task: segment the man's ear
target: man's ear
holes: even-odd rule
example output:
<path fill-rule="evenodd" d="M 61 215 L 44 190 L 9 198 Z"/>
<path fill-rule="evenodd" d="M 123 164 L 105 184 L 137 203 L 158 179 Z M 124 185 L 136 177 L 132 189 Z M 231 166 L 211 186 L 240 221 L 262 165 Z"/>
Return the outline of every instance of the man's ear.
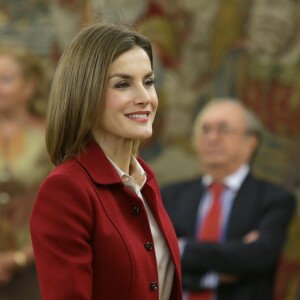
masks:
<path fill-rule="evenodd" d="M 248 137 L 249 153 L 250 151 L 249 155 L 252 156 L 255 152 L 259 144 L 259 141 L 257 137 L 253 135 L 251 135 L 249 136 Z"/>

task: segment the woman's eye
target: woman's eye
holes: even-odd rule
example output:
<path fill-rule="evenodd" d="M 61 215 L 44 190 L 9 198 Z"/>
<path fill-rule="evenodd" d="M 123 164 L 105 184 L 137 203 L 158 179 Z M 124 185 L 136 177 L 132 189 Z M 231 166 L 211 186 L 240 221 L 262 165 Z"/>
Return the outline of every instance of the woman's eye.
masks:
<path fill-rule="evenodd" d="M 152 86 L 155 82 L 155 80 L 151 78 L 150 78 L 146 80 L 144 84 L 147 86 Z"/>
<path fill-rule="evenodd" d="M 126 81 L 120 81 L 122 82 L 118 82 L 117 85 L 116 83 L 114 87 L 117 88 L 125 88 L 129 86 L 129 83 Z"/>

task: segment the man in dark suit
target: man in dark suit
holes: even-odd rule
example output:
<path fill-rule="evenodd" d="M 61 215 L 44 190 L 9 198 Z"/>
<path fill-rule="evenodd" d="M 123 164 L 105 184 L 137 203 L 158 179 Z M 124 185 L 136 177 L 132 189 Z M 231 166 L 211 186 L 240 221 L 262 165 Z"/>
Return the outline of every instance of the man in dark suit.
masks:
<path fill-rule="evenodd" d="M 178 183 L 162 188 L 162 195 L 165 207 L 174 225 L 178 238 L 181 251 L 183 283 L 183 288 L 186 293 L 186 299 L 248 300 L 273 300 L 274 277 L 278 261 L 286 238 L 288 225 L 295 209 L 295 199 L 293 195 L 281 187 L 257 178 L 251 173 L 251 162 L 257 150 L 261 137 L 262 129 L 257 117 L 239 102 L 233 99 L 217 99 L 208 103 L 202 110 L 196 120 L 194 128 L 194 140 L 201 162 L 203 176 L 194 180 Z M 221 186 L 219 196 L 215 196 L 211 187 L 216 184 Z M 219 203 L 219 208 L 211 208 L 217 206 L 213 203 Z"/>

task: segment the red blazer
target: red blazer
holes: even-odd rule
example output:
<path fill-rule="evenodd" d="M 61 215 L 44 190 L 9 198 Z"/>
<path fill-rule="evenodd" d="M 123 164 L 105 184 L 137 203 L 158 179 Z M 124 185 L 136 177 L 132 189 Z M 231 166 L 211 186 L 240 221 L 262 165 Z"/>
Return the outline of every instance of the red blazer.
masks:
<path fill-rule="evenodd" d="M 113 167 L 97 144 L 92 139 L 87 146 L 86 151 L 76 158 L 65 162 L 60 165 L 48 176 L 40 187 L 31 218 L 31 233 L 42 296 L 43 300 L 115 300 L 119 299 L 138 300 L 159 300 L 159 295 L 157 286 L 158 274 L 154 249 L 145 246 L 147 242 L 153 243 L 149 222 L 142 201 L 133 193 L 124 188 L 123 184 Z M 167 242 L 175 268 L 171 300 L 182 300 L 180 270 L 180 258 L 176 236 L 170 221 L 162 204 L 159 190 L 153 171 L 139 158 L 140 163 L 147 174 L 147 181 L 142 191 Z"/>

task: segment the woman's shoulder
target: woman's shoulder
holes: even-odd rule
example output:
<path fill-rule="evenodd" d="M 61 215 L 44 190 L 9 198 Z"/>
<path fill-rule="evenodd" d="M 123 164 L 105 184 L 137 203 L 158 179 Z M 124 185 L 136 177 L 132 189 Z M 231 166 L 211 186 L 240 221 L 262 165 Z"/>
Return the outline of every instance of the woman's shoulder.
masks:
<path fill-rule="evenodd" d="M 53 190 L 68 191 L 71 193 L 75 193 L 79 194 L 84 193 L 84 190 L 87 190 L 87 187 L 90 186 L 90 181 L 85 171 L 75 159 L 70 159 L 56 166 L 46 177 L 43 181 L 41 185 L 40 190 L 47 190 L 45 191 Z"/>
<path fill-rule="evenodd" d="M 70 159 L 61 163 L 55 167 L 49 175 L 48 177 L 68 177 L 75 180 L 79 177 L 77 176 L 83 176 L 85 172 L 84 171 L 80 164 L 75 160 L 77 159 Z"/>

